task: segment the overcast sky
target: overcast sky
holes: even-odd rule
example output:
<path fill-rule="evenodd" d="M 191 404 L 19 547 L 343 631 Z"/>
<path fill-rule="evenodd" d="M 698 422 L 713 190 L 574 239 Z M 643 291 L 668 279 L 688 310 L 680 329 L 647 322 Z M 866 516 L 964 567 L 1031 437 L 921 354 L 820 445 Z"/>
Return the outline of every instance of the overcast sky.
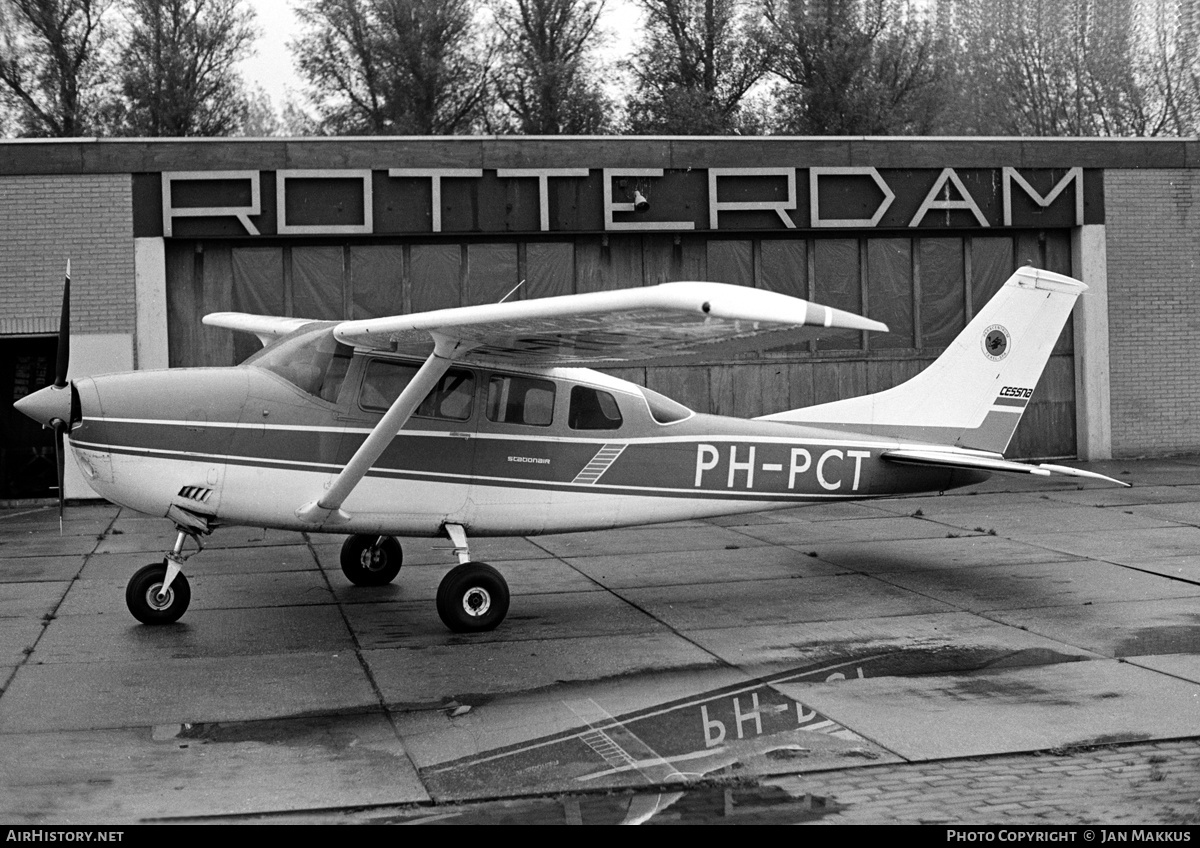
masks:
<path fill-rule="evenodd" d="M 266 91 L 277 109 L 285 103 L 287 86 L 299 90 L 291 57 L 286 44 L 296 33 L 296 23 L 290 0 L 248 0 L 257 13 L 257 25 L 261 33 L 256 45 L 257 54 L 241 64 L 245 81 L 251 87 L 259 85 Z"/>

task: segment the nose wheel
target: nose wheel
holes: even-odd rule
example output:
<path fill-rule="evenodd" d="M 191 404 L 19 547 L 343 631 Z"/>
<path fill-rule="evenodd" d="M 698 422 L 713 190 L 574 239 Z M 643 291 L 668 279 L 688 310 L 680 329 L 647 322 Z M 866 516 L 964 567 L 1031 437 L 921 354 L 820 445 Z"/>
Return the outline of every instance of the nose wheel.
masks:
<path fill-rule="evenodd" d="M 151 625 L 172 623 L 178 620 L 187 609 L 190 602 L 190 587 L 186 578 L 182 573 L 177 573 L 172 581 L 167 585 L 167 562 L 150 564 L 136 572 L 127 585 L 126 594 L 127 606 L 135 618 L 145 624 Z"/>
<path fill-rule="evenodd" d="M 183 550 L 186 539 L 190 538 L 195 542 L 198 552 L 204 548 L 198 537 L 199 529 L 177 524 L 178 535 L 173 550 L 165 556 L 162 562 L 148 565 L 136 572 L 127 584 L 126 601 L 128 609 L 138 621 L 148 625 L 168 624 L 177 621 L 186 611 L 190 602 L 191 592 L 187 579 L 181 570 L 184 563 L 192 554 L 184 554 Z"/>

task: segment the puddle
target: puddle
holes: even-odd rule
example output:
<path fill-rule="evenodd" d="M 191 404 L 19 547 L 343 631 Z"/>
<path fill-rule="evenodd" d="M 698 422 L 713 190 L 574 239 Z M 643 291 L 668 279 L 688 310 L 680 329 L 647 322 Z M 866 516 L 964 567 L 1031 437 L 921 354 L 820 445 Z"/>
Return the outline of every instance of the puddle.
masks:
<path fill-rule="evenodd" d="M 179 723 L 157 725 L 150 728 L 152 742 L 173 743 L 181 748 L 196 745 L 238 745 L 247 743 L 304 749 L 316 746 L 333 751 L 356 747 L 365 726 L 381 722 L 377 714 L 363 713 L 334 716 L 317 716 L 247 721 Z"/>
<path fill-rule="evenodd" d="M 432 797 L 458 799 L 487 796 L 499 784 L 514 792 L 537 793 L 573 785 L 581 790 L 601 786 L 634 789 L 650 785 L 700 783 L 717 774 L 751 777 L 896 761 L 897 757 L 836 720 L 806 705 L 796 683 L 824 683 L 887 676 L 909 676 L 974 672 L 991 669 L 1037 666 L 1077 661 L 1084 658 L 1043 648 L 1016 650 L 938 645 L 870 653 L 844 660 L 795 668 L 616 715 L 606 712 L 603 686 L 563 687 L 544 693 L 550 708 L 556 698 L 561 712 L 573 719 L 570 729 L 492 748 L 486 745 L 488 707 L 450 714 L 447 733 L 469 733 L 479 740 L 482 750 L 467 757 L 439 763 L 426 763 L 418 769 Z M 964 680 L 964 686 L 977 687 L 989 684 Z M 663 681 L 646 679 L 650 691 Z"/>
<path fill-rule="evenodd" d="M 679 791 L 622 792 L 599 795 L 570 795 L 551 798 L 523 799 L 465 804 L 409 811 L 403 814 L 366 818 L 363 823 L 380 824 L 503 825 L 557 824 L 594 825 L 799 824 L 813 822 L 842 810 L 832 799 L 809 795 L 794 797 L 778 786 L 699 786 Z"/>
<path fill-rule="evenodd" d="M 1053 691 L 1019 680 L 1014 680 L 1006 676 L 993 677 L 985 675 L 978 677 L 968 677 L 953 681 L 950 686 L 941 686 L 917 693 L 922 697 L 934 702 L 940 702 L 947 699 L 957 702 L 977 702 L 984 701 L 999 705 L 1037 705 L 1043 707 L 1078 707 L 1080 701 L 1063 696 L 1061 692 Z"/>
<path fill-rule="evenodd" d="M 535 792 L 569 783 L 583 789 L 601 786 L 638 787 L 668 783 L 696 783 L 717 772 L 755 774 L 794 770 L 798 763 L 839 761 L 847 757 L 879 759 L 883 753 L 850 729 L 777 690 L 775 684 L 807 679 L 821 681 L 865 676 L 864 663 L 878 657 L 867 657 L 862 660 L 790 670 L 770 677 L 722 687 L 615 716 L 606 711 L 596 690 L 559 689 L 560 708 L 576 720 L 572 729 L 419 769 L 432 796 L 461 798 L 488 794 L 488 786 L 505 785 L 509 790 Z"/>
<path fill-rule="evenodd" d="M 1168 625 L 1135 629 L 1115 646 L 1113 654 L 1117 657 L 1131 657 L 1170 654 L 1191 654 L 1200 653 L 1200 623 Z M 1190 616 L 1195 620 L 1200 621 L 1200 616 Z"/>

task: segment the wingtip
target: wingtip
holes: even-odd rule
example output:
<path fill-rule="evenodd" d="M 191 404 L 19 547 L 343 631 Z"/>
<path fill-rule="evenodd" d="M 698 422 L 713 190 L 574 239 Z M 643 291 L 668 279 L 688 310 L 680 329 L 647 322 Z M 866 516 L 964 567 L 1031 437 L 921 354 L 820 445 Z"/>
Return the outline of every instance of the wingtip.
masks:
<path fill-rule="evenodd" d="M 825 326 L 842 329 L 861 330 L 876 332 L 890 332 L 887 324 L 850 312 L 829 307 L 821 307 L 829 311 L 830 317 Z"/>

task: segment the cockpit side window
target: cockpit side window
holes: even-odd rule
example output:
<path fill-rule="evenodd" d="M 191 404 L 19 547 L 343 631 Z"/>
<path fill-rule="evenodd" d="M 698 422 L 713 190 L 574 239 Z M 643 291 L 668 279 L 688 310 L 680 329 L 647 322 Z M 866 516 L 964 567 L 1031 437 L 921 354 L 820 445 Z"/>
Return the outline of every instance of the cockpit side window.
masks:
<path fill-rule="evenodd" d="M 244 364 L 268 370 L 309 394 L 331 403 L 336 402 L 353 356 L 352 348 L 337 341 L 330 325 L 307 325 L 265 348 L 246 360 Z"/>
<path fill-rule="evenodd" d="M 446 372 L 413 413 L 414 416 L 464 421 L 471 417 L 474 397 L 474 374 L 468 370 L 453 368 Z M 372 358 L 368 363 L 359 398 L 360 406 L 367 410 L 386 411 L 418 372 L 418 367 L 410 364 Z"/>
<path fill-rule="evenodd" d="M 568 422 L 569 428 L 577 430 L 612 430 L 619 429 L 623 421 L 616 399 L 610 393 L 590 387 L 576 385 L 571 389 Z"/>
<path fill-rule="evenodd" d="M 353 349 L 345 345 L 339 345 L 339 349 L 335 353 L 330 363 L 319 391 L 319 395 L 322 399 L 332 403 L 336 403 L 353 357 Z"/>

